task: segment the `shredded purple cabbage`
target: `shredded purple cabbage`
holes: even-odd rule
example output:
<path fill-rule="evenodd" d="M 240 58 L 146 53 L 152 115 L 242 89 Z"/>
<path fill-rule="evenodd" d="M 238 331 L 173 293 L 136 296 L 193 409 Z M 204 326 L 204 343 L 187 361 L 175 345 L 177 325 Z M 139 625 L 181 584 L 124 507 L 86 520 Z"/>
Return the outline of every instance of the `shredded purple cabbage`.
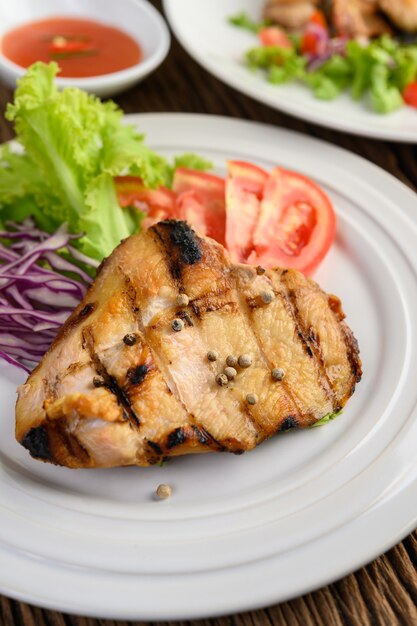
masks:
<path fill-rule="evenodd" d="M 76 250 L 70 243 L 80 235 L 70 235 L 65 225 L 61 226 L 53 235 L 37 229 L 30 218 L 21 223 L 10 222 L 6 224 L 8 230 L 0 231 L 0 240 L 6 241 L 6 244 L 0 242 L 0 358 L 13 365 L 23 369 L 29 373 L 31 368 L 38 363 L 51 344 L 61 326 L 78 303 L 82 300 L 93 278 L 76 263 L 81 263 L 90 268 L 96 268 L 98 263 Z M 57 253 L 66 252 L 66 258 Z"/>

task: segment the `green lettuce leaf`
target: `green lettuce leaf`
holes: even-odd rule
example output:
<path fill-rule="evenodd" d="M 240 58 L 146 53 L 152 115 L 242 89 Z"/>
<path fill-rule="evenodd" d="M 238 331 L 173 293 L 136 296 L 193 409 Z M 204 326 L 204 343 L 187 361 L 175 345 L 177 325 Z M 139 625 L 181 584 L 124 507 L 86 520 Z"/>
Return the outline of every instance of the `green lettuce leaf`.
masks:
<path fill-rule="evenodd" d="M 50 231 L 63 222 L 67 222 L 72 232 L 84 231 L 86 235 L 78 242 L 79 247 L 100 260 L 109 254 L 122 239 L 138 230 L 141 215 L 120 208 L 117 202 L 113 182 L 113 176 L 128 174 L 140 176 L 147 186 L 154 187 L 167 182 L 171 175 L 171 168 L 167 161 L 147 148 L 134 127 L 122 123 L 123 112 L 112 102 L 103 103 L 98 98 L 72 87 L 59 91 L 54 81 L 59 66 L 52 64 L 35 63 L 19 82 L 13 103 L 8 106 L 6 117 L 14 122 L 17 138 L 24 149 L 24 154 L 13 154 L 7 146 L 0 151 L 0 218 L 22 219 L 27 215 L 33 215 L 39 226 Z"/>
<path fill-rule="evenodd" d="M 310 427 L 314 428 L 322 426 L 337 418 L 343 411 L 342 409 L 336 412 L 326 414 L 323 418 L 319 420 Z"/>
<path fill-rule="evenodd" d="M 255 22 L 244 12 L 242 12 L 236 15 L 228 17 L 228 22 L 232 25 L 239 27 L 252 32 L 256 33 L 263 28 L 271 24 L 271 21 L 268 20 Z"/>

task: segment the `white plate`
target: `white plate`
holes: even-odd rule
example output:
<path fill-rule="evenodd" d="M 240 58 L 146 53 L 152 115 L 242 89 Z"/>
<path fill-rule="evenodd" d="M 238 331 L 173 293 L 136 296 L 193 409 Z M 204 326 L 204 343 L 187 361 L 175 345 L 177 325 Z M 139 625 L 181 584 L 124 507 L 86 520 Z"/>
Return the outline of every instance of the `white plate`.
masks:
<path fill-rule="evenodd" d="M 363 102 L 355 102 L 346 94 L 334 101 L 328 102 L 315 99 L 308 88 L 295 83 L 279 86 L 270 85 L 260 74 L 254 74 L 246 69 L 243 62 L 245 53 L 249 48 L 257 45 L 257 39 L 253 34 L 227 24 L 227 17 L 244 11 L 259 21 L 266 0 L 164 0 L 164 8 L 169 21 L 178 39 L 191 56 L 211 73 L 236 89 L 262 102 L 296 117 L 328 127 L 347 132 L 374 138 L 413 143 L 417 141 L 417 111 L 410 107 L 404 107 L 400 110 L 388 115 L 374 114 Z"/>
<path fill-rule="evenodd" d="M 357 156 L 305 136 L 263 125 L 216 117 L 168 114 L 129 116 L 147 134 L 149 145 L 166 156 L 192 150 L 212 159 L 218 172 L 224 173 L 227 158 L 250 159 L 267 169 L 278 163 L 315 178 L 329 192 L 338 213 L 337 240 L 316 278 L 325 289 L 340 296 L 361 348 L 365 376 L 342 416 L 325 427 L 276 437 L 244 456 L 216 455 L 180 458 L 163 467 L 71 471 L 36 462 L 14 440 L 14 391 L 20 375 L 4 366 L 0 375 L 2 414 L 0 434 L 0 590 L 8 595 L 63 611 L 125 619 L 157 620 L 204 617 L 268 605 L 317 587 L 360 566 L 393 545 L 417 524 L 416 402 L 417 340 L 416 332 L 417 306 L 417 227 L 416 196 L 397 180 Z M 153 501 L 154 490 L 161 481 L 173 485 L 173 498 L 162 502 Z"/>

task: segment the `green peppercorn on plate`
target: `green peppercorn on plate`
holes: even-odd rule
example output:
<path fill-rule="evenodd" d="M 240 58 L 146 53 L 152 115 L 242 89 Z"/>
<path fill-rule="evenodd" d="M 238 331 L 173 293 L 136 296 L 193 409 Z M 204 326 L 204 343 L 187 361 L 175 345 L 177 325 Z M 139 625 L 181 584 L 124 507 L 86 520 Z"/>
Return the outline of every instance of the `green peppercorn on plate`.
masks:
<path fill-rule="evenodd" d="M 417 365 L 417 338 L 415 328 L 417 313 L 417 229 L 416 196 L 401 183 L 365 160 L 315 139 L 263 125 L 225 118 L 175 114 L 127 116 L 145 132 L 150 146 L 166 156 L 192 150 L 211 160 L 219 173 L 224 173 L 227 159 L 248 160 L 268 170 L 277 164 L 312 177 L 328 192 L 337 212 L 337 236 L 333 247 L 314 278 L 326 292 L 338 294 L 360 346 L 364 377 L 342 414 L 322 427 L 277 435 L 245 455 L 211 454 L 178 458 L 161 467 L 74 471 L 33 461 L 14 436 L 15 389 L 24 377 L 6 365 L 0 367 L 0 387 L 3 407 L 0 428 L 0 592 L 15 598 L 65 612 L 127 620 L 191 619 L 235 612 L 272 604 L 314 589 L 360 567 L 393 545 L 417 525 L 417 389 L 414 382 Z M 231 359 L 228 368 L 240 367 Z"/>
<path fill-rule="evenodd" d="M 371 138 L 413 143 L 417 142 L 417 111 L 412 107 L 404 106 L 388 114 L 380 114 L 373 111 L 367 98 L 360 101 L 353 100 L 348 90 L 332 101 L 317 99 L 306 86 L 295 81 L 278 85 L 268 82 L 263 73 L 250 71 L 245 64 L 245 55 L 248 50 L 259 45 L 257 37 L 254 33 L 231 25 L 227 20 L 231 17 L 245 12 L 254 22 L 261 22 L 265 0 L 226 0 L 210 2 L 203 0 L 164 0 L 164 9 L 171 28 L 182 45 L 197 62 L 212 74 L 235 89 L 269 106 L 299 118 L 330 128 Z"/>

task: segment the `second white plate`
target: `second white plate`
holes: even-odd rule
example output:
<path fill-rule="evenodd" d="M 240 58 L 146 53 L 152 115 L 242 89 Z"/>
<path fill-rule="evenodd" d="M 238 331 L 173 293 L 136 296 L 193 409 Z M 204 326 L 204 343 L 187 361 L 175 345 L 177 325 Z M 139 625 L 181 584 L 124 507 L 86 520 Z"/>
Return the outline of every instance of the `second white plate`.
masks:
<path fill-rule="evenodd" d="M 231 119 L 201 116 L 152 114 L 128 117 L 146 134 L 150 147 L 167 156 L 193 150 L 212 160 L 217 171 L 224 174 L 226 159 L 247 159 L 269 169 L 278 163 L 312 177 L 325 188 L 333 200 L 338 216 L 337 240 L 316 277 L 323 288 L 340 296 L 350 324 L 360 344 L 365 376 L 342 416 L 325 427 L 275 437 L 242 457 L 216 454 L 175 459 L 164 467 L 99 470 L 70 470 L 35 462 L 14 439 L 14 406 L 16 385 L 22 377 L 9 367 L 1 367 L 0 478 L 0 591 L 15 598 L 68 612 L 123 619 L 158 620 L 196 618 L 235 612 L 278 602 L 324 584 L 360 566 L 399 540 L 417 524 L 417 390 L 414 379 L 417 368 L 417 277 L 417 228 L 416 195 L 388 174 L 356 156 L 316 140 L 270 127 Z M 152 498 L 156 487 L 161 481 L 173 485 L 173 498 L 159 503 Z"/>
<path fill-rule="evenodd" d="M 417 110 L 406 106 L 392 114 L 382 115 L 372 112 L 365 103 L 354 101 L 346 94 L 331 102 L 316 100 L 306 86 L 293 83 L 279 86 L 270 85 L 261 75 L 248 71 L 244 64 L 244 55 L 248 49 L 257 45 L 257 39 L 253 34 L 229 25 L 227 21 L 228 17 L 244 11 L 256 21 L 260 21 L 265 0 L 223 0 L 219 1 L 195 0 L 164 0 L 164 8 L 170 24 L 179 40 L 191 56 L 216 77 L 238 90 L 274 108 L 305 120 L 338 130 L 373 138 L 413 143 L 417 142 Z"/>

